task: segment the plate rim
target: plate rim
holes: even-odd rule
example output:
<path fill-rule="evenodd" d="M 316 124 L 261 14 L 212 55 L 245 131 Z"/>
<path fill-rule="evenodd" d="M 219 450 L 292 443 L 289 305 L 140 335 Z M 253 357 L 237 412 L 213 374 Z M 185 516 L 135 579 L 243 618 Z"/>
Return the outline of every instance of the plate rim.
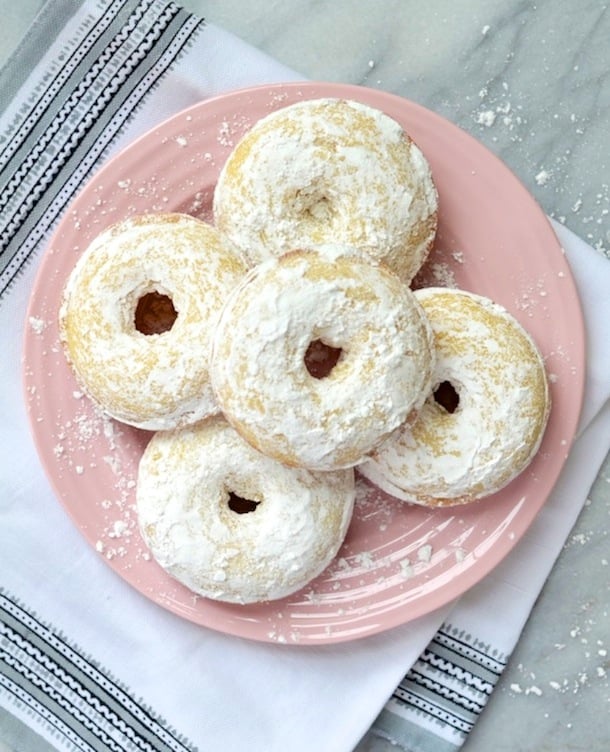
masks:
<path fill-rule="evenodd" d="M 260 95 L 270 96 L 274 92 L 294 92 L 299 94 L 299 99 L 311 99 L 323 96 L 338 96 L 342 98 L 364 99 L 367 105 L 371 100 L 392 102 L 396 107 L 407 106 L 422 113 L 425 118 L 432 118 L 444 129 L 453 129 L 476 148 L 485 152 L 485 157 L 494 163 L 494 169 L 501 169 L 505 176 L 509 176 L 524 195 L 536 207 L 540 219 L 544 219 L 548 236 L 564 259 L 572 289 L 572 304 L 576 306 L 579 316 L 578 363 L 582 365 L 580 377 L 577 383 L 579 388 L 578 403 L 567 431 L 571 440 L 561 465 L 553 477 L 552 484 L 544 501 L 530 513 L 525 524 L 499 557 L 495 557 L 487 567 L 470 568 L 461 578 L 459 592 L 411 616 L 404 614 L 404 607 L 397 610 L 404 615 L 387 625 L 385 621 L 369 628 L 362 634 L 344 636 L 330 633 L 327 639 L 307 638 L 297 644 L 304 646 L 347 642 L 378 634 L 407 623 L 434 611 L 461 596 L 492 572 L 516 546 L 548 500 L 557 482 L 575 438 L 584 400 L 586 369 L 586 330 L 579 292 L 559 239 L 549 219 L 538 202 L 508 165 L 467 131 L 426 107 L 400 95 L 359 85 L 314 81 L 263 84 L 231 90 L 197 102 L 164 119 L 125 145 L 90 175 L 83 187 L 65 209 L 59 221 L 50 235 L 40 256 L 27 306 L 22 347 L 22 384 L 29 425 L 39 459 L 52 488 L 55 496 L 89 546 L 91 541 L 77 523 L 71 509 L 67 507 L 57 486 L 57 480 L 45 458 L 45 448 L 31 418 L 29 403 L 27 367 L 31 360 L 30 352 L 34 338 L 28 324 L 35 302 L 35 294 L 39 289 L 48 261 L 47 255 L 60 233 L 72 206 L 95 181 L 102 180 L 107 170 L 111 170 L 126 150 L 135 149 L 143 141 L 192 112 L 230 100 Z M 261 642 L 277 642 L 263 630 L 255 635 L 250 634 L 241 621 L 232 621 L 225 627 L 201 621 L 156 599 L 118 573 L 121 579 L 157 605 L 199 625 L 229 634 Z M 322 95 L 315 89 L 324 89 Z"/>

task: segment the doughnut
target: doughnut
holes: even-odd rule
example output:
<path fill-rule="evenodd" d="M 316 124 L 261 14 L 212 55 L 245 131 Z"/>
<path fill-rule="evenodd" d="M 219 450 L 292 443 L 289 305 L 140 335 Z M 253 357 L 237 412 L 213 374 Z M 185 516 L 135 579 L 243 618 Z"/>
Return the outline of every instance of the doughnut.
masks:
<path fill-rule="evenodd" d="M 194 592 L 212 599 L 243 604 L 282 598 L 300 589 L 322 572 L 335 556 L 343 541 L 352 515 L 355 496 L 354 470 L 349 469 L 331 473 L 317 473 L 299 468 L 289 468 L 257 452 L 220 416 L 212 416 L 194 425 L 155 434 L 144 451 L 139 466 L 136 493 L 137 518 L 142 536 L 156 562 L 170 575 Z"/>
<path fill-rule="evenodd" d="M 222 169 L 214 193 L 214 222 L 248 258 L 251 265 L 296 248 L 331 243 L 355 246 L 374 260 L 382 260 L 406 283 L 410 282 L 425 260 L 435 237 L 437 222 L 437 194 L 428 163 L 420 150 L 397 122 L 379 110 L 350 100 L 326 98 L 299 102 L 271 113 L 256 123 L 235 146 Z"/>
<path fill-rule="evenodd" d="M 237 254 L 210 225 L 186 215 L 170 213 L 137 216 L 115 224 L 96 237 L 77 261 L 65 287 L 59 314 L 60 337 L 68 360 L 83 390 L 102 411 L 121 422 L 148 430 L 165 430 L 194 421 L 218 410 L 209 379 L 209 363 L 212 325 L 228 293 L 246 273 L 246 267 Z"/>
<path fill-rule="evenodd" d="M 531 337 L 507 310 L 485 297 L 458 289 L 426 288 L 415 292 L 434 330 L 436 361 L 433 390 L 413 424 L 401 428 L 373 452 L 358 469 L 369 480 L 395 497 L 418 504 L 435 507 L 467 503 L 492 494 L 504 487 L 527 467 L 538 450 L 546 426 L 550 408 L 549 388 L 542 358 Z"/>
<path fill-rule="evenodd" d="M 215 395 L 225 417 L 249 443 L 262 452 L 285 464 L 319 470 L 332 470 L 355 465 L 384 438 L 419 409 L 431 387 L 433 353 L 431 328 L 412 291 L 389 269 L 373 264 L 353 249 L 328 244 L 317 249 L 299 250 L 268 259 L 252 269 L 230 296 L 221 314 L 214 336 L 210 372 Z"/>

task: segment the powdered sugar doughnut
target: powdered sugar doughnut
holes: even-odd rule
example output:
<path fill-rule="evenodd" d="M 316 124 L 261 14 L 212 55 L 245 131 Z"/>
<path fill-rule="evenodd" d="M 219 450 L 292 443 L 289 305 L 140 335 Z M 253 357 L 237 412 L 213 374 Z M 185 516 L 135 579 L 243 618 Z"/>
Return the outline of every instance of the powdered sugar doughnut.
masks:
<path fill-rule="evenodd" d="M 194 426 L 156 434 L 149 443 L 141 459 L 137 487 L 137 511 L 141 532 L 155 559 L 168 573 L 195 592 L 210 598 L 231 602 L 245 603 L 282 598 L 302 588 L 329 564 L 343 541 L 352 515 L 355 493 L 354 475 L 352 469 L 332 473 L 317 473 L 283 466 L 253 449 L 220 417 L 211 417 Z"/>
<path fill-rule="evenodd" d="M 413 293 L 387 268 L 373 265 L 349 248 L 325 245 L 317 250 L 296 251 L 265 261 L 252 270 L 227 301 L 215 333 L 210 373 L 214 390 L 223 413 L 247 441 L 264 453 L 286 464 L 324 470 L 352 466 L 421 406 L 431 386 L 432 360 L 432 331 Z M 318 358 L 328 357 L 327 369 L 318 370 Z"/>
<path fill-rule="evenodd" d="M 465 503 L 497 492 L 525 469 L 538 450 L 546 425 L 550 408 L 549 390 L 542 357 L 531 338 L 511 314 L 487 298 L 457 289 L 429 288 L 415 292 L 435 332 L 436 368 L 434 377 L 436 397 L 430 396 L 413 425 L 403 427 L 373 452 L 371 458 L 359 468 L 367 478 L 396 497 L 422 505 L 441 506 Z M 441 394 L 448 391 L 452 404 Z"/>
<path fill-rule="evenodd" d="M 217 410 L 208 374 L 212 325 L 228 293 L 246 273 L 243 263 L 212 226 L 188 216 L 179 214 L 158 214 L 135 217 L 116 224 L 96 237 L 76 264 L 66 286 L 60 313 L 60 334 L 68 360 L 84 390 L 109 415 L 125 423 L 145 429 L 166 429 L 197 420 Z"/>
<path fill-rule="evenodd" d="M 295 248 L 331 242 L 355 246 L 375 260 L 382 260 L 408 284 L 425 260 L 435 235 L 437 222 L 437 195 L 428 163 L 422 153 L 398 123 L 380 111 L 350 100 L 326 98 L 299 102 L 274 112 L 256 123 L 234 148 L 220 174 L 214 196 L 215 223 L 246 255 L 252 264 Z"/>

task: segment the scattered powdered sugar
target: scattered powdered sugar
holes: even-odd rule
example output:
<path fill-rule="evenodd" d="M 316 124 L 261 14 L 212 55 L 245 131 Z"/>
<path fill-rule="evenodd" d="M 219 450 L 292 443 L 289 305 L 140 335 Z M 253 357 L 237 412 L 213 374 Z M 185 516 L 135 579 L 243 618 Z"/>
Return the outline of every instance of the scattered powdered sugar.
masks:
<path fill-rule="evenodd" d="M 429 268 L 432 279 L 436 285 L 449 288 L 457 288 L 458 286 L 456 281 L 455 274 L 451 267 L 445 263 L 432 263 Z"/>
<path fill-rule="evenodd" d="M 286 634 L 273 629 L 268 632 L 267 637 L 271 640 L 278 643 L 282 644 L 291 643 L 298 643 L 302 638 L 300 632 L 297 630 L 291 630 Z"/>
<path fill-rule="evenodd" d="M 529 279 L 517 284 L 517 292 L 518 296 L 515 301 L 515 305 L 517 309 L 525 313 L 531 318 L 541 306 L 545 306 L 548 295 L 548 282 L 546 276 L 544 275 L 536 279 Z"/>
<path fill-rule="evenodd" d="M 536 184 L 540 186 L 543 186 L 547 184 L 551 178 L 551 174 L 547 169 L 542 169 L 536 174 L 535 178 Z"/>
<path fill-rule="evenodd" d="M 522 679 L 510 683 L 509 689 L 513 694 L 541 696 L 545 694 L 545 687 L 553 694 L 577 695 L 584 691 L 587 697 L 595 697 L 590 692 L 596 692 L 603 688 L 608 689 L 608 652 L 603 639 L 592 639 L 590 634 L 597 631 L 597 623 L 595 619 L 588 617 L 580 619 L 578 623 L 566 628 L 565 633 L 569 640 L 554 643 L 553 648 L 558 652 L 565 652 L 569 647 L 569 655 L 563 656 L 559 665 L 550 653 L 540 667 L 540 677 L 520 663 L 515 668 Z M 558 665 L 564 676 L 548 676 L 548 672 Z M 588 614 L 592 604 L 586 600 L 580 607 L 581 613 Z M 607 612 L 601 610 L 602 619 L 607 620 Z M 579 646 L 582 654 L 578 656 Z"/>
<path fill-rule="evenodd" d="M 96 550 L 109 560 L 117 558 L 124 558 L 129 555 L 146 560 L 150 559 L 148 552 L 143 550 L 144 546 L 140 543 L 140 549 L 136 551 L 131 550 L 130 546 L 134 535 L 138 530 L 137 515 L 132 495 L 135 482 L 122 479 L 117 484 L 117 496 L 113 499 L 106 499 L 99 505 L 104 511 L 104 518 L 106 522 L 102 527 L 100 537 L 96 543 Z"/>
<path fill-rule="evenodd" d="M 230 120 L 223 120 L 219 123 L 217 131 L 217 141 L 220 146 L 227 148 L 232 148 L 251 125 L 251 120 L 246 116 L 242 114 L 234 114 Z"/>
<path fill-rule="evenodd" d="M 400 565 L 400 570 L 401 576 L 407 579 L 412 578 L 414 571 L 410 561 L 407 557 L 406 559 L 401 560 Z"/>
<path fill-rule="evenodd" d="M 522 694 L 522 693 L 526 695 L 533 694 L 540 697 L 543 693 L 541 689 L 536 685 L 531 685 L 523 689 L 519 683 L 512 683 L 510 686 L 510 690 L 516 694 Z"/>
<path fill-rule="evenodd" d="M 113 522 L 109 530 L 108 535 L 111 538 L 121 538 L 125 534 L 129 535 L 130 531 L 129 526 L 126 520 L 122 519 L 118 519 Z"/>
<path fill-rule="evenodd" d="M 130 428 L 111 419 L 86 398 L 81 390 L 75 389 L 70 393 L 75 403 L 68 416 L 56 429 L 53 452 L 58 461 L 60 475 L 71 473 L 78 477 L 84 477 L 87 484 L 92 483 L 87 478 L 88 472 L 95 472 L 95 483 L 102 483 L 107 495 L 95 502 L 87 492 L 84 496 L 91 507 L 88 523 L 97 529 L 98 537 L 94 544 L 95 550 L 107 559 L 124 559 L 123 568 L 130 567 L 134 560 L 148 558 L 144 544 L 138 540 L 138 548 L 131 545 L 138 527 L 134 496 L 136 483 L 130 441 Z M 104 467 L 110 470 L 108 474 Z"/>
<path fill-rule="evenodd" d="M 522 101 L 526 101 L 526 95 L 511 90 L 508 82 L 493 79 L 478 90 L 478 101 L 469 116 L 480 129 L 486 140 L 500 143 L 507 142 L 529 145 L 532 134 L 536 132 L 525 116 Z M 569 224 L 588 242 L 603 255 L 610 257 L 610 231 L 606 230 L 610 206 L 610 184 L 604 181 L 594 196 L 588 190 L 585 195 L 575 197 L 569 206 L 561 212 L 553 210 L 552 201 L 547 209 L 551 217 L 563 224 Z M 563 198 L 566 189 L 563 181 L 554 180 L 556 171 L 563 168 L 570 170 L 578 144 L 586 134 L 585 126 L 586 116 L 574 112 L 568 113 L 559 111 L 545 114 L 554 121 L 564 121 L 566 130 L 572 137 L 563 152 L 547 158 L 548 164 L 536 166 L 531 179 L 532 185 L 547 191 L 552 189 L 558 197 Z M 578 216 L 578 222 L 569 221 Z"/>
<path fill-rule="evenodd" d="M 475 119 L 477 123 L 484 126 L 489 128 L 494 125 L 496 118 L 496 111 L 489 109 L 487 110 L 482 110 L 477 113 Z"/>
<path fill-rule="evenodd" d="M 434 286 L 456 289 L 460 287 L 459 286 L 456 275 L 456 271 L 465 263 L 466 255 L 463 250 L 451 249 L 435 248 L 416 276 L 413 285 L 414 288 Z"/>
<path fill-rule="evenodd" d="M 44 330 L 46 326 L 46 323 L 44 319 L 38 317 L 30 316 L 28 321 L 30 327 L 35 334 L 41 334 Z"/>
<path fill-rule="evenodd" d="M 355 556 L 355 560 L 358 565 L 366 569 L 372 569 L 375 565 L 375 560 L 370 552 L 364 551 Z"/>
<path fill-rule="evenodd" d="M 222 146 L 231 147 L 235 144 L 234 143 L 231 134 L 231 129 L 227 121 L 222 121 L 218 128 L 218 141 Z"/>
<path fill-rule="evenodd" d="M 509 85 L 503 81 L 499 86 L 494 81 L 493 90 L 491 84 L 482 87 L 478 93 L 480 105 L 473 113 L 473 120 L 483 128 L 492 129 L 500 125 L 510 132 L 524 124 L 524 119 L 521 114 L 521 106 L 515 106 L 509 98 Z"/>
<path fill-rule="evenodd" d="M 355 505 L 357 510 L 358 517 L 372 526 L 377 525 L 379 532 L 383 532 L 392 527 L 393 519 L 396 512 L 396 502 L 388 496 L 375 487 L 367 484 L 362 478 L 358 477 L 356 488 Z"/>

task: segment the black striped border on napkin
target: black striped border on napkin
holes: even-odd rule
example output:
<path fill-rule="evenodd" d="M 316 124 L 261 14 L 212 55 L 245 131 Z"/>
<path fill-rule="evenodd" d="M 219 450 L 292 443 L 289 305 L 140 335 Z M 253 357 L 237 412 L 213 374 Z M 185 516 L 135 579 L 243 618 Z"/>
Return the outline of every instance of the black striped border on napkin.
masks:
<path fill-rule="evenodd" d="M 12 700 L 11 704 L 22 715 L 35 718 L 46 727 L 47 735 L 61 742 L 61 747 L 90 752 L 124 752 L 129 749 L 144 752 L 192 752 L 195 748 L 144 705 L 133 697 L 128 690 L 96 661 L 86 655 L 63 635 L 45 624 L 7 594 L 0 590 L 0 690 Z"/>
<path fill-rule="evenodd" d="M 0 299 L 10 287 L 63 212 L 103 158 L 107 149 L 121 128 L 185 49 L 193 35 L 201 29 L 204 23 L 169 0 L 104 0 L 97 3 L 99 12 L 88 14 L 63 48 L 39 62 L 32 90 L 20 98 L 18 110 L 10 113 L 8 125 L 0 135 Z M 10 101 L 11 76 L 5 74 L 0 83 L 0 101 Z M 72 13 L 79 4 L 71 1 Z M 58 15 L 57 6 L 53 4 L 52 13 Z"/>
<path fill-rule="evenodd" d="M 409 743 L 409 749 L 436 752 L 453 752 L 461 747 L 491 695 L 508 661 L 508 657 L 492 645 L 485 644 L 465 631 L 445 622 L 396 689 L 373 725 L 372 732 L 396 743 Z"/>

